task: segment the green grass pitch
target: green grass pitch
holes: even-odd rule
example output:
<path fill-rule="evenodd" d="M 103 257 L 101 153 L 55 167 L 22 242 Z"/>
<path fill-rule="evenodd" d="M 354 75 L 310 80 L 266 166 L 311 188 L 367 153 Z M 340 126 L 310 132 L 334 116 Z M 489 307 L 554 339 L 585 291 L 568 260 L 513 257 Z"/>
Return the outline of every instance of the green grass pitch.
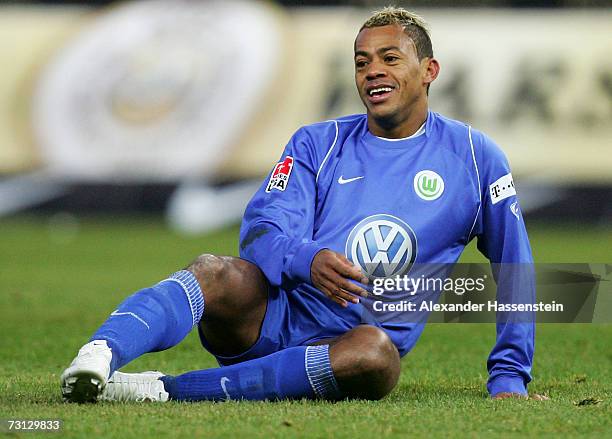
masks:
<path fill-rule="evenodd" d="M 401 381 L 393 394 L 379 402 L 347 401 L 335 403 L 305 401 L 268 403 L 262 402 L 73 405 L 61 402 L 58 377 L 90 334 L 128 293 L 150 284 L 187 263 L 201 252 L 236 254 L 237 227 L 197 238 L 179 237 L 166 230 L 159 219 L 83 220 L 78 227 L 41 218 L 18 217 L 0 221 L 0 418 L 63 419 L 62 437 L 115 437 L 119 438 L 176 437 L 368 437 L 585 436 L 612 437 L 612 325 L 565 324 L 538 325 L 532 391 L 550 395 L 551 401 L 489 400 L 486 393 L 486 358 L 494 340 L 494 325 L 429 324 L 415 349 L 403 359 Z M 529 230 L 537 262 L 612 262 L 612 228 L 530 225 Z M 146 355 L 128 366 L 126 371 L 159 370 L 170 374 L 216 366 L 211 356 L 200 348 L 195 331 L 180 345 L 166 352 Z M 462 261 L 481 261 L 472 245 Z M 28 432 L 14 437 L 30 437 Z"/>

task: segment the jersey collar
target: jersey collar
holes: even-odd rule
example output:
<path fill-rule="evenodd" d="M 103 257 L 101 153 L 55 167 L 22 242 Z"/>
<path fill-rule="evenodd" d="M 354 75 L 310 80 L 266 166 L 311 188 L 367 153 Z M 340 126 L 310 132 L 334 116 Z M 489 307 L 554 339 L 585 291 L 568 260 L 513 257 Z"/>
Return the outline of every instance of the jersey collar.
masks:
<path fill-rule="evenodd" d="M 367 122 L 365 125 L 364 139 L 366 143 L 385 148 L 404 148 L 424 141 L 429 135 L 433 126 L 433 120 L 434 118 L 430 110 L 428 112 L 427 119 L 418 129 L 415 133 L 407 137 L 396 139 L 392 139 L 375 136 L 367 129 Z"/>

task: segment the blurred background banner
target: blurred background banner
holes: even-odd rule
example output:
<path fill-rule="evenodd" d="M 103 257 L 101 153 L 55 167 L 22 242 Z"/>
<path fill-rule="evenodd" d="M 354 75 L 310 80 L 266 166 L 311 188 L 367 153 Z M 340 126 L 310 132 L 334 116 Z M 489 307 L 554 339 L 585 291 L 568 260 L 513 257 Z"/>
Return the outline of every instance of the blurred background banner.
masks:
<path fill-rule="evenodd" d="M 78 35 L 62 46 L 41 73 L 33 97 L 33 131 L 42 160 L 55 174 L 82 179 L 132 181 L 179 180 L 213 174 L 232 146 L 246 143 L 241 136 L 263 100 L 275 72 L 282 68 L 283 60 L 278 57 L 280 42 L 279 23 L 268 9 L 261 4 L 248 2 L 203 2 L 162 0 L 129 3 L 108 11 L 86 24 Z"/>
<path fill-rule="evenodd" d="M 273 166 L 290 136 L 301 125 L 364 111 L 353 82 L 353 42 L 359 28 L 374 6 L 286 7 L 265 1 L 154 1 L 120 2 L 116 6 L 99 8 L 77 5 L 12 4 L 0 7 L 0 145 L 0 212 L 9 213 L 61 197 L 63 207 L 106 209 L 110 198 L 112 208 L 166 210 L 172 223 L 185 231 L 201 231 L 239 218 L 246 201 Z M 430 90 L 431 109 L 464 121 L 490 135 L 508 154 L 527 214 L 556 204 L 554 215 L 584 199 L 588 216 L 608 221 L 611 213 L 612 157 L 612 9 L 475 9 L 415 8 L 430 24 L 435 54 L 442 66 L 441 74 Z M 137 189 L 149 202 L 130 203 L 130 196 L 112 196 Z M 231 214 L 214 213 L 223 205 L 231 206 Z"/>

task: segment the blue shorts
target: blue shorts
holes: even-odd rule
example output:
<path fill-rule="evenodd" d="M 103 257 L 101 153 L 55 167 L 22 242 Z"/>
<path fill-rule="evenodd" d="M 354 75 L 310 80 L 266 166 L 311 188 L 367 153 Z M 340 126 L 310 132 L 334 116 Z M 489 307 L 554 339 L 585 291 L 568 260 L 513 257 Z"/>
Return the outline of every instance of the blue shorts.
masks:
<path fill-rule="evenodd" d="M 259 337 L 255 344 L 245 352 L 236 356 L 223 356 L 215 354 L 199 329 L 200 340 L 204 348 L 215 356 L 220 365 L 224 366 L 262 357 L 289 347 L 309 345 L 320 340 L 337 337 L 362 323 L 360 306 L 349 305 L 348 309 L 336 304 L 312 287 L 302 285 L 296 289 L 290 291 L 286 291 L 278 287 L 269 286 L 267 306 Z"/>
<path fill-rule="evenodd" d="M 269 286 L 267 307 L 258 340 L 247 351 L 235 356 L 227 356 L 217 355 L 211 347 L 198 327 L 201 342 L 204 348 L 214 355 L 221 366 L 230 365 L 265 356 L 290 347 L 310 345 L 318 341 L 337 337 L 362 324 L 377 326 L 385 331 L 399 350 L 400 356 L 404 356 L 413 346 L 421 333 L 424 325 L 410 325 L 406 327 L 392 327 L 384 326 L 374 320 L 364 317 L 363 307 L 359 304 L 351 304 L 344 308 L 332 301 L 310 285 L 302 284 L 298 288 L 288 291 L 278 287 Z"/>

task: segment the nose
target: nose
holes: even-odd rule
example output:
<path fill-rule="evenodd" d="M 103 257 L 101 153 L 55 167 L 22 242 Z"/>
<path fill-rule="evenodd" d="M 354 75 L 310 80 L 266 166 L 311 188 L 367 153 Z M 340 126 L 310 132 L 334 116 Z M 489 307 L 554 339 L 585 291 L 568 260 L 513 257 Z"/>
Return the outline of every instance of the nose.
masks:
<path fill-rule="evenodd" d="M 372 62 L 368 65 L 368 69 L 366 73 L 366 79 L 369 80 L 373 80 L 379 78 L 388 76 L 387 75 L 387 74 L 383 67 L 380 63 Z"/>

